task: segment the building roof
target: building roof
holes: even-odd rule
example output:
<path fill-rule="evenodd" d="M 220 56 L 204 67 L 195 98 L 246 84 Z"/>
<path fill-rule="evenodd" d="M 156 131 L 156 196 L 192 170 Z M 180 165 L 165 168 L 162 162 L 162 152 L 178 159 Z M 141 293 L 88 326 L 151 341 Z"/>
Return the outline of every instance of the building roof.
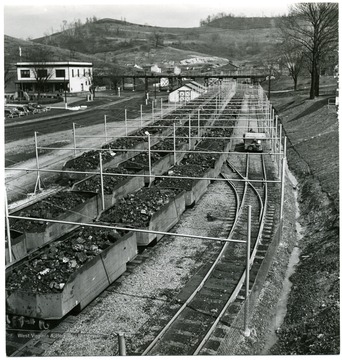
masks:
<path fill-rule="evenodd" d="M 204 86 L 200 84 L 195 81 L 191 81 L 185 84 L 185 85 L 197 91 L 200 91 L 201 92 L 205 90 L 205 87 Z"/>
<path fill-rule="evenodd" d="M 33 61 L 31 62 L 17 62 L 16 65 L 18 67 L 28 67 L 36 65 L 42 65 L 46 67 L 58 67 L 62 66 L 75 67 L 85 67 L 83 66 L 92 67 L 94 63 L 88 62 L 80 62 L 82 61 L 77 62 L 73 61 L 55 62 L 48 62 L 50 61 L 45 62 Z"/>
<path fill-rule="evenodd" d="M 178 91 L 180 88 L 185 87 L 189 88 L 189 89 L 197 92 L 200 93 L 204 92 L 206 88 L 202 85 L 194 81 L 190 81 L 180 86 L 173 91 Z"/>

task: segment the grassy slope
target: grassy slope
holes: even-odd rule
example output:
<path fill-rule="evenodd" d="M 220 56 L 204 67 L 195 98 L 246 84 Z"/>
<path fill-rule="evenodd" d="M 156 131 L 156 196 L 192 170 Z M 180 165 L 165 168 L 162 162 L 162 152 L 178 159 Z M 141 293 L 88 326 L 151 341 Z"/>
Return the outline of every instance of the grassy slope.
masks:
<path fill-rule="evenodd" d="M 338 144 L 338 122 L 336 113 L 333 108 L 328 109 L 327 98 L 319 98 L 315 100 L 308 100 L 306 96 L 290 96 L 273 98 L 272 102 L 278 111 L 289 141 L 287 154 L 289 166 L 299 181 L 300 195 L 301 222 L 306 226 L 305 234 L 299 245 L 302 251 L 301 259 L 296 272 L 291 278 L 293 286 L 289 299 L 288 311 L 279 335 L 279 341 L 272 350 L 272 354 L 339 354 L 339 213 Z"/>
<path fill-rule="evenodd" d="M 258 29 L 247 26 L 253 23 L 253 18 L 235 18 L 236 24 L 231 24 L 231 19 L 227 19 L 220 19 L 220 24 L 193 28 L 166 28 L 127 23 L 111 19 L 103 19 L 93 23 L 84 24 L 75 31 L 69 29 L 63 32 L 53 34 L 47 38 L 34 39 L 35 42 L 44 43 L 65 48 L 74 49 L 81 52 L 104 56 L 107 52 L 109 57 L 113 54 L 118 55 L 125 56 L 125 62 L 129 62 L 133 52 L 148 52 L 154 49 L 153 40 L 154 34 L 162 35 L 164 45 L 183 51 L 188 51 L 200 53 L 210 56 L 218 56 L 235 60 L 240 60 L 245 57 L 257 56 L 259 59 L 273 48 L 277 30 L 276 25 L 270 26 L 268 18 L 258 18 Z M 245 27 L 241 29 L 238 25 L 241 19 L 245 22 Z M 169 60 L 178 60 L 173 58 L 169 54 Z M 230 24 L 230 28 L 225 28 L 225 24 Z"/>

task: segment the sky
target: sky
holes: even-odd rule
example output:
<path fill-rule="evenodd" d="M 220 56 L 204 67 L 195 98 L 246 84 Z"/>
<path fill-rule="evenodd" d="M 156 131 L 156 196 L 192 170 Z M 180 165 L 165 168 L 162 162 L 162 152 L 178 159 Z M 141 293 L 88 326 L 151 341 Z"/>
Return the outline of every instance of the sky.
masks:
<path fill-rule="evenodd" d="M 129 22 L 140 24 L 148 24 L 153 26 L 172 27 L 198 27 L 201 19 L 205 19 L 209 15 L 216 14 L 220 12 L 231 13 L 237 16 L 242 14 L 246 16 L 273 16 L 285 14 L 291 1 L 261 0 L 262 1 L 232 0 L 172 0 L 168 1 L 162 0 L 114 0 L 108 1 L 80 0 L 68 1 L 64 0 L 56 1 L 37 1 L 26 2 L 19 0 L 5 0 L 3 9 L 4 29 L 4 34 L 25 40 L 39 37 L 59 31 L 64 20 L 69 23 L 79 19 L 84 23 L 86 19 L 94 16 L 98 19 L 104 18 L 125 19 Z"/>

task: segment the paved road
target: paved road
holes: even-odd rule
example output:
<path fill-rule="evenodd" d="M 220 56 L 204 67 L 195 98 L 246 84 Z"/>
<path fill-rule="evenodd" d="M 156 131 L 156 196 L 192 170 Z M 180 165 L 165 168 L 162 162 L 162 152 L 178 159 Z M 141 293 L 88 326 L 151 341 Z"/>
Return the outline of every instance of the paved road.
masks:
<path fill-rule="evenodd" d="M 75 122 L 82 126 L 93 125 L 99 123 L 103 123 L 104 113 L 110 108 L 120 103 L 129 101 L 141 97 L 141 94 L 123 98 L 106 104 L 104 104 L 90 107 L 84 110 L 74 111 L 67 111 L 60 109 L 54 111 L 54 113 L 47 113 L 46 116 L 33 117 L 33 115 L 13 121 L 11 118 L 5 121 L 5 143 L 26 138 L 32 138 L 35 131 L 43 133 L 52 133 L 68 129 L 72 129 L 72 123 Z M 116 117 L 122 120 L 124 117 L 123 110 L 116 112 Z M 59 115 L 57 111 L 63 111 Z"/>
<path fill-rule="evenodd" d="M 10 203 L 22 198 L 24 194 L 32 193 L 34 189 L 37 178 L 37 171 L 31 171 L 37 168 L 36 159 L 33 158 L 14 166 L 23 170 L 6 169 L 5 178 L 8 199 Z M 78 128 L 77 133 L 80 137 L 77 141 L 77 147 L 82 148 L 97 147 L 101 146 L 104 140 L 98 136 L 103 136 L 103 115 L 97 126 L 94 120 L 94 113 L 98 114 L 99 109 L 102 109 L 102 106 L 98 106 L 97 111 L 90 112 L 89 121 L 92 125 Z M 61 170 L 66 161 L 74 157 L 73 149 L 67 150 L 63 148 L 70 148 L 70 144 L 58 150 L 54 150 L 47 154 L 39 156 L 39 169 L 48 170 Z M 65 128 L 63 115 L 57 119 L 48 119 L 38 122 L 32 121 L 31 126 L 35 126 L 34 130 L 31 129 L 30 138 L 37 128 L 37 124 L 42 126 L 52 134 L 54 126 L 63 126 Z M 124 136 L 126 131 L 125 126 L 125 121 L 115 121 L 115 136 Z M 129 133 L 140 127 L 140 117 L 131 123 Z M 45 178 L 45 182 L 56 174 L 49 172 L 42 172 L 41 176 Z M 151 122 L 151 114 L 145 114 L 143 117 L 144 126 Z M 92 138 L 86 138 L 82 139 L 82 135 L 89 135 L 91 132 Z M 165 114 L 173 109 L 164 108 L 162 112 Z M 20 127 L 11 127 L 14 132 L 21 128 Z M 160 112 L 155 112 L 156 119 L 160 116 Z M 120 102 L 129 100 L 127 99 L 121 99 Z M 52 124 L 48 128 L 46 124 Z M 67 121 L 70 117 L 66 117 Z"/>

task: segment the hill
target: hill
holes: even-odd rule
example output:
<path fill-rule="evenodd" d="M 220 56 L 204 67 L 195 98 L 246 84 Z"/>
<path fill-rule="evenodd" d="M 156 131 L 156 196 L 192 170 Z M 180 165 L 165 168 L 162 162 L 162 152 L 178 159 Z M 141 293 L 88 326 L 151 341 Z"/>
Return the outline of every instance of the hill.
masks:
<path fill-rule="evenodd" d="M 135 24 L 108 18 L 94 21 L 89 21 L 85 24 L 76 23 L 70 24 L 68 28 L 63 31 L 33 40 L 35 43 L 39 43 L 97 56 L 111 61 L 115 60 L 121 63 L 132 62 L 132 53 L 148 62 L 153 52 L 162 53 L 165 48 L 168 52 L 167 57 L 170 61 L 179 61 L 180 58 L 189 56 L 189 52 L 202 56 L 206 55 L 220 57 L 239 62 L 246 58 L 259 60 L 274 49 L 276 41 L 277 18 L 251 18 L 231 17 L 227 16 L 213 21 L 206 25 L 194 28 L 169 28 Z M 152 61 L 160 61 L 158 57 Z M 170 51 L 174 48 L 174 54 Z"/>
<path fill-rule="evenodd" d="M 236 30 L 272 29 L 274 30 L 279 27 L 280 17 L 237 17 L 230 15 L 224 16 L 218 16 L 210 18 L 206 21 L 202 20 L 201 24 L 206 25 L 212 27 L 225 29 Z"/>
<path fill-rule="evenodd" d="M 53 61 L 91 61 L 97 71 L 104 68 L 110 68 L 111 74 L 132 74 L 136 69 L 134 65 L 142 67 L 149 66 L 156 64 L 163 68 L 177 65 L 185 68 L 189 67 L 203 73 L 214 67 L 228 66 L 231 62 L 237 65 L 263 65 L 265 58 L 274 52 L 277 42 L 276 36 L 277 30 L 277 18 L 244 18 L 227 16 L 212 21 L 199 27 L 191 28 L 172 28 L 135 24 L 114 19 L 90 19 L 83 25 L 79 20 L 69 24 L 64 24 L 61 31 L 39 38 L 26 41 L 5 35 L 4 45 L 5 63 L 5 81 L 6 91 L 14 91 L 7 84 L 14 84 L 15 74 L 15 63 L 19 61 L 30 61 L 30 51 L 39 44 Z M 19 46 L 21 50 L 21 58 L 19 54 Z"/>

